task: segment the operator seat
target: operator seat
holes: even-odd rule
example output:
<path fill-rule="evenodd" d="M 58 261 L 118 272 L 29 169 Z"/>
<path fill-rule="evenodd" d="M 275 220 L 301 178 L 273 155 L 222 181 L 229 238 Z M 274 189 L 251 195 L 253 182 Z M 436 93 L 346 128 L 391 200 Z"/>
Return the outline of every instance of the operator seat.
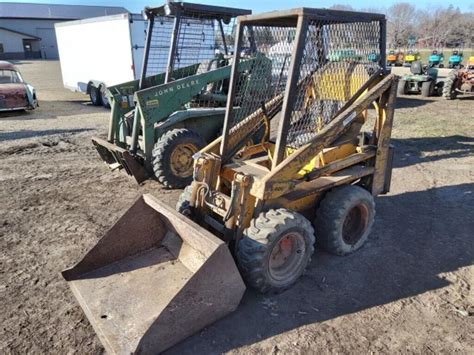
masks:
<path fill-rule="evenodd" d="M 419 61 L 415 61 L 411 64 L 410 69 L 411 73 L 415 75 L 419 75 L 423 74 L 423 67 L 421 62 Z"/>

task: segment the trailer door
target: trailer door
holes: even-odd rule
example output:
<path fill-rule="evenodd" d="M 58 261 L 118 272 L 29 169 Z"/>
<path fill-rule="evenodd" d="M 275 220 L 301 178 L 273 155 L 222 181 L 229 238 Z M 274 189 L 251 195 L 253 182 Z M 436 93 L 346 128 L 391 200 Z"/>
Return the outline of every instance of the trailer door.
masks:
<path fill-rule="evenodd" d="M 137 14 L 132 14 L 134 15 L 130 15 L 130 26 L 131 48 L 133 62 L 134 74 L 134 79 L 139 79 L 141 71 L 143 59 L 144 52 L 144 48 L 146 36 L 147 21 L 142 16 Z"/>
<path fill-rule="evenodd" d="M 89 82 L 102 83 L 110 86 L 129 81 L 134 79 L 130 32 L 129 13 L 83 20 L 59 23 L 55 24 L 63 80 L 64 86 L 72 90 L 85 92 Z"/>

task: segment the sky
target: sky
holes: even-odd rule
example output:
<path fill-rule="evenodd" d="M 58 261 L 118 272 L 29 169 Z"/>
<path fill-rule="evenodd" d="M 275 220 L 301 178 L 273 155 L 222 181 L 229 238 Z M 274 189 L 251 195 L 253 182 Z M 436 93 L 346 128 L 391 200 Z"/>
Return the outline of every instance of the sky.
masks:
<path fill-rule="evenodd" d="M 355 8 L 386 8 L 395 3 L 404 1 L 413 2 L 409 0 L 381 0 L 377 1 L 371 0 L 358 0 L 357 2 L 353 0 L 296 0 L 292 1 L 284 0 L 193 0 L 186 0 L 190 2 L 197 2 L 207 4 L 251 9 L 254 13 L 305 6 L 308 7 L 329 7 L 335 4 L 342 4 L 351 5 Z M 124 7 L 130 11 L 138 13 L 146 6 L 161 6 L 166 0 L 62 0 L 0 0 L 0 3 L 5 2 L 40 3 L 59 4 L 92 5 L 119 6 Z M 474 0 L 458 0 L 454 1 L 438 0 L 416 0 L 416 6 L 420 9 L 427 9 L 439 6 L 446 7 L 451 3 L 462 11 L 474 11 Z"/>

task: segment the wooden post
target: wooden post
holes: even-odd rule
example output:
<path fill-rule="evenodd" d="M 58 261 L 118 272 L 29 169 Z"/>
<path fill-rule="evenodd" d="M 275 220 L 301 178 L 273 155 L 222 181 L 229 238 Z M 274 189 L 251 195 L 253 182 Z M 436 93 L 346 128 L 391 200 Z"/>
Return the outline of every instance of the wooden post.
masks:
<path fill-rule="evenodd" d="M 387 103 L 379 108 L 383 117 L 383 122 L 381 122 L 381 128 L 378 133 L 377 150 L 375 161 L 375 170 L 372 183 L 372 195 L 376 196 L 384 190 L 384 186 L 387 166 L 389 155 L 389 150 L 391 135 L 393 124 L 394 113 L 398 80 L 396 79 L 392 81 L 391 88 L 384 93 L 384 101 Z"/>

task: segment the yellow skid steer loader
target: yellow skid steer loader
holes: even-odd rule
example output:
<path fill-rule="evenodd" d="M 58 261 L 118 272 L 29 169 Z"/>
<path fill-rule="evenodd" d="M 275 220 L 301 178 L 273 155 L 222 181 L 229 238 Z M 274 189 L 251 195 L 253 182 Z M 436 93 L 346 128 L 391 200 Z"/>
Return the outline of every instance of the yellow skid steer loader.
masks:
<path fill-rule="evenodd" d="M 201 150 L 195 157 L 193 182 L 181 194 L 175 211 L 148 194 L 140 198 L 75 267 L 62 272 L 106 349 L 112 353 L 159 353 L 237 308 L 247 284 L 264 293 L 280 292 L 295 284 L 308 264 L 316 246 L 338 255 L 346 255 L 360 248 L 368 238 L 375 216 L 374 196 L 389 191 L 393 151 L 390 144 L 397 84 L 395 75 L 385 75 L 385 20 L 384 15 L 319 9 L 300 8 L 257 15 L 239 17 L 235 35 L 235 46 L 223 132 L 222 136 Z M 245 81 L 239 80 L 239 66 L 243 65 L 247 52 L 266 65 L 254 66 L 267 72 L 271 62 L 271 77 L 256 74 Z M 374 122 L 366 133 L 361 129 L 368 120 L 368 108 L 373 106 Z M 258 144 L 249 143 L 248 137 L 263 130 L 263 137 Z M 368 54 L 376 52 L 379 62 L 368 61 Z M 343 50 L 357 55 L 337 56 Z"/>

